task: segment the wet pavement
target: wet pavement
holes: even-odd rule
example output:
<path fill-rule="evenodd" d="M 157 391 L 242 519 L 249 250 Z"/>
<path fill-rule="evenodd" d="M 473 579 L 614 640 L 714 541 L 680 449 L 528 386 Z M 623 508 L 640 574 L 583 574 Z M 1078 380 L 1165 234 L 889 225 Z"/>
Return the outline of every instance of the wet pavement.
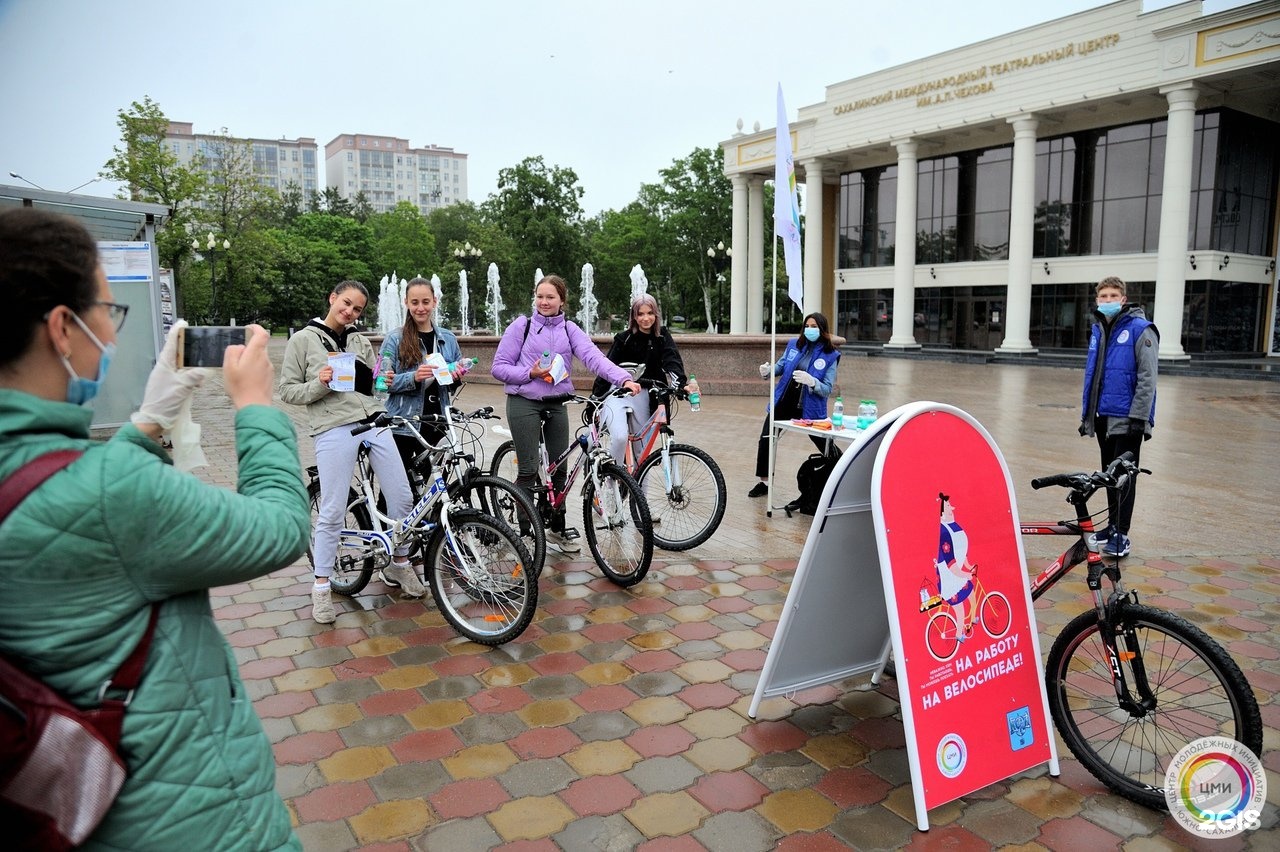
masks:
<path fill-rule="evenodd" d="M 1280 771 L 1280 528 L 1273 519 L 1280 468 L 1280 384 L 1179 376 L 1161 381 L 1156 436 L 1143 447 L 1142 463 L 1156 473 L 1142 481 L 1124 576 L 1147 602 L 1176 611 L 1222 642 L 1247 674 L 1262 709 L 1269 794 L 1263 829 L 1218 842 L 1193 837 L 1171 819 L 1108 793 L 1059 745 L 1062 774 L 1053 779 L 1042 766 L 930 811 L 931 831 L 916 831 L 901 717 L 892 678 L 875 687 L 864 677 L 765 701 L 754 721 L 746 714 L 811 518 L 765 512 L 765 499 L 747 499 L 765 399 L 721 396 L 706 387 L 701 412 L 681 411 L 673 424 L 679 440 L 702 447 L 718 460 L 729 486 L 725 521 L 712 540 L 684 554 L 659 551 L 644 583 L 624 591 L 603 578 L 587 553 L 547 564 L 536 620 L 517 641 L 492 650 L 458 638 L 429 601 L 400 601 L 375 580 L 354 599 L 336 598 L 338 621 L 324 627 L 311 621 L 306 559 L 255 582 L 213 590 L 213 605 L 274 747 L 279 785 L 306 849 L 562 850 L 1087 849 L 1276 849 Z M 850 357 L 841 366 L 845 399 L 876 398 L 881 412 L 918 399 L 953 404 L 973 414 L 990 432 L 1008 461 L 1022 519 L 1056 519 L 1069 513 L 1060 493 L 1030 491 L 1032 476 L 1096 467 L 1097 445 L 1076 435 L 1080 375 L 1061 368 Z M 195 407 L 210 463 L 198 476 L 234 488 L 236 474 L 229 408 L 216 379 L 201 391 Z M 1089 602 L 1082 577 L 1071 577 L 1036 604 L 1042 648 Z M 808 440 L 790 435 L 779 446 L 777 506 L 795 496 L 794 470 L 810 450 Z M 470 384 L 457 404 L 464 409 L 503 402 L 499 386 Z M 1025 542 L 1033 571 L 1065 541 L 1029 538 Z M 303 465 L 311 463 L 312 446 L 302 427 Z M 484 443 L 491 451 L 503 438 L 491 432 Z"/>

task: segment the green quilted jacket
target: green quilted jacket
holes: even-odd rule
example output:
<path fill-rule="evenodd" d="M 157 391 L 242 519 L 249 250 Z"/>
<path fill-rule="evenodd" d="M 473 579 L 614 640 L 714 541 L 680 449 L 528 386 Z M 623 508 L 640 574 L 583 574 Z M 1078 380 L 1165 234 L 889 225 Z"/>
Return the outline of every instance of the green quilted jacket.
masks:
<path fill-rule="evenodd" d="M 291 563 L 304 551 L 309 529 L 309 509 L 300 475 L 295 432 L 285 414 L 266 406 L 250 406 L 236 413 L 235 430 L 239 469 L 238 491 L 212 486 L 173 468 L 165 451 L 129 424 L 106 442 L 89 441 L 90 410 L 0 388 L 0 478 L 47 450 L 77 447 L 85 454 L 32 492 L 0 526 L 0 576 L 9 577 L 0 599 L 0 651 L 80 706 L 93 706 L 98 686 L 111 676 L 143 635 L 152 602 L 163 602 L 141 683 L 125 715 L 121 746 L 130 774 L 113 808 L 83 848 L 131 850 L 253 850 L 300 849 L 285 807 L 276 792 L 273 753 L 239 675 L 231 650 L 213 618 L 207 589 L 259 577 Z"/>

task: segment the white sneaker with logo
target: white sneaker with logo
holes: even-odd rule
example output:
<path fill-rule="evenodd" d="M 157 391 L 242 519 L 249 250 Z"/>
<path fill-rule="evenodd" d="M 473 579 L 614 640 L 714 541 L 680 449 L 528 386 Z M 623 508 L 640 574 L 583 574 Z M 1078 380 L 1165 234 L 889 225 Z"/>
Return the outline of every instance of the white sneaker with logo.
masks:
<path fill-rule="evenodd" d="M 403 597 L 418 598 L 423 596 L 426 591 L 425 587 L 418 577 L 410 563 L 392 563 L 380 571 L 380 576 L 388 586 L 399 589 Z"/>

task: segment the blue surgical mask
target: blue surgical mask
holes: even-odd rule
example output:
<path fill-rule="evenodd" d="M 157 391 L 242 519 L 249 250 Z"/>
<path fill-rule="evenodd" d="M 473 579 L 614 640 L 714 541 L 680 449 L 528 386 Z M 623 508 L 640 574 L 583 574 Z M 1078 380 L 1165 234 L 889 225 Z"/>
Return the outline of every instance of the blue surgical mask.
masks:
<path fill-rule="evenodd" d="M 820 329 L 813 327 L 804 327 L 803 334 L 805 339 L 811 342 L 816 342 L 820 336 Z"/>
<path fill-rule="evenodd" d="M 60 357 L 69 375 L 66 397 L 66 401 L 74 405 L 83 405 L 95 398 L 105 380 L 112 357 L 117 349 L 114 343 L 104 345 L 75 313 L 71 313 L 73 319 L 100 350 L 100 358 L 96 378 L 90 379 L 79 376 L 65 355 Z"/>
<path fill-rule="evenodd" d="M 1098 303 L 1096 306 L 1097 311 L 1105 317 L 1109 319 L 1113 318 L 1118 315 L 1123 305 L 1123 302 L 1110 302 L 1106 303 Z"/>

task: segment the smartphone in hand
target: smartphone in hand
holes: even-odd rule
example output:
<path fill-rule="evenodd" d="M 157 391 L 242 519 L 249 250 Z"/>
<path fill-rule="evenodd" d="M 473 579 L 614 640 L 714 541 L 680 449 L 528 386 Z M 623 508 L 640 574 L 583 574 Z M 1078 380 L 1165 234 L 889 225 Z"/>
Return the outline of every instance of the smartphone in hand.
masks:
<path fill-rule="evenodd" d="M 191 367 L 203 367 L 222 368 L 225 351 L 231 345 L 242 345 L 246 343 L 246 326 L 187 326 L 180 329 L 176 357 L 178 368 Z"/>

